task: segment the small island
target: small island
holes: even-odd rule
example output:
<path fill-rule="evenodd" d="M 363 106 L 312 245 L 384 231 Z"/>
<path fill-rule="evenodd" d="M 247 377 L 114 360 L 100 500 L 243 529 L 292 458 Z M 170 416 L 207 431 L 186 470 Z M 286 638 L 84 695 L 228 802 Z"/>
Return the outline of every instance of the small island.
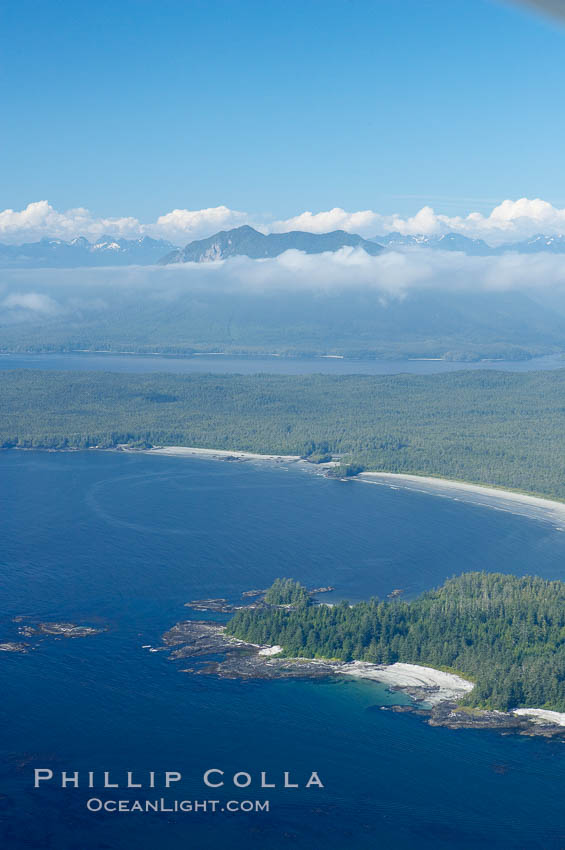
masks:
<path fill-rule="evenodd" d="M 0 642 L 0 652 L 5 652 L 25 654 L 31 650 L 36 649 L 45 638 L 81 638 L 100 634 L 107 630 L 107 626 L 97 627 L 76 624 L 71 622 L 38 622 L 25 624 L 25 616 L 16 616 L 12 621 L 16 628 L 18 636 L 26 638 L 35 638 L 35 642 L 31 644 L 27 641 L 11 640 Z"/>
<path fill-rule="evenodd" d="M 18 633 L 26 637 L 38 635 L 55 636 L 69 638 L 76 638 L 99 634 L 107 629 L 74 624 L 69 622 L 41 622 L 33 625 L 26 625 L 18 627 Z"/>
<path fill-rule="evenodd" d="M 4 652 L 25 653 L 29 650 L 29 646 L 26 642 L 10 641 L 0 643 L 0 652 Z"/>

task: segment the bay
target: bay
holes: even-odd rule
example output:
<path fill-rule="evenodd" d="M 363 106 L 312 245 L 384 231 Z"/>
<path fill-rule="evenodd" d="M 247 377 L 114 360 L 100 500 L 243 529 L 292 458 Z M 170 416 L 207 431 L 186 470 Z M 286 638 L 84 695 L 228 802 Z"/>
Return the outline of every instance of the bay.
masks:
<path fill-rule="evenodd" d="M 108 625 L 107 633 L 83 639 L 46 641 L 28 655 L 1 654 L 0 846 L 16 850 L 40 847 L 54 850 L 218 848 L 453 848 L 559 848 L 564 846 L 565 751 L 562 744 L 493 733 L 430 728 L 420 717 L 381 711 L 379 707 L 404 699 L 371 682 L 231 681 L 180 672 L 187 665 L 141 647 L 159 647 L 161 633 L 188 614 L 183 604 L 193 598 L 225 596 L 236 601 L 246 589 L 265 587 L 277 576 L 292 576 L 311 586 L 333 584 L 337 590 L 323 599 L 363 599 L 401 588 L 409 598 L 455 574 L 474 568 L 565 579 L 565 535 L 548 522 L 415 492 L 329 480 L 302 466 L 238 463 L 93 451 L 62 453 L 12 451 L 0 453 L 2 526 L 0 560 L 0 640 L 13 638 L 13 617 Z M 117 773 L 177 770 L 183 773 L 182 787 L 152 795 L 183 799 L 270 800 L 270 813 L 203 813 L 93 814 L 84 809 L 89 789 L 33 788 L 33 767 Z M 256 778 L 249 789 L 212 791 L 202 784 L 202 774 L 208 768 L 249 772 Z M 315 769 L 326 787 L 261 791 L 256 780 L 262 770 L 279 783 L 285 770 L 301 785 Z M 132 798 L 123 788 L 111 797 Z M 145 788 L 137 796 L 152 797 Z"/>

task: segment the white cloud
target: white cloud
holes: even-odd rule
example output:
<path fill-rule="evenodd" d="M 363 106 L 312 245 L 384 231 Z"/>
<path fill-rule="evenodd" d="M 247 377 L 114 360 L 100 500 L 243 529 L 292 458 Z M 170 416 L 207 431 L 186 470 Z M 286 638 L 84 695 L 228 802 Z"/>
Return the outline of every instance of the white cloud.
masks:
<path fill-rule="evenodd" d="M 179 245 L 211 235 L 221 229 L 228 229 L 248 223 L 264 231 L 285 232 L 298 229 L 318 233 L 339 229 L 368 236 L 398 231 L 403 234 L 417 234 L 438 235 L 452 231 L 472 237 L 481 238 L 493 245 L 528 238 L 540 232 L 549 235 L 565 233 L 565 209 L 556 207 L 544 200 L 523 198 L 516 200 L 504 200 L 487 215 L 474 211 L 462 216 L 450 216 L 436 212 L 431 206 L 425 205 L 413 215 L 406 217 L 369 210 L 349 212 L 340 208 L 315 213 L 306 211 L 287 219 L 268 222 L 258 216 L 221 206 L 199 210 L 177 209 L 158 217 L 155 222 L 143 223 L 134 217 L 97 217 L 83 207 L 60 212 L 45 201 L 31 203 L 21 211 L 9 209 L 0 212 L 0 242 L 15 244 L 47 238 L 70 239 L 82 235 L 93 241 L 106 233 L 115 237 L 136 238 L 146 235 L 165 239 Z"/>
<path fill-rule="evenodd" d="M 340 208 L 335 208 L 331 210 L 314 214 L 310 211 L 306 211 L 294 217 L 285 220 L 275 221 L 269 229 L 274 232 L 286 232 L 294 230 L 301 230 L 316 233 L 324 233 L 340 229 L 356 233 L 373 233 L 381 217 L 375 212 L 368 210 L 350 213 Z"/>
<path fill-rule="evenodd" d="M 386 300 L 403 297 L 412 292 L 434 291 L 451 293 L 466 292 L 521 292 L 527 294 L 565 293 L 565 262 L 562 256 L 550 254 L 513 254 L 473 257 L 458 253 L 418 248 L 401 252 L 390 251 L 374 257 L 360 249 L 347 247 L 334 253 L 308 254 L 292 250 L 274 258 L 255 260 L 242 256 L 207 264 L 192 263 L 147 267 L 22 270 L 7 270 L 3 273 L 4 299 L 0 306 L 32 310 L 111 310 L 116 299 L 134 300 L 139 306 L 153 299 L 173 301 L 193 293 L 208 297 L 225 293 L 232 295 L 240 293 L 259 295 L 274 293 L 345 293 L 359 291 L 372 291 Z"/>
<path fill-rule="evenodd" d="M 451 232 L 456 232 L 470 237 L 483 239 L 492 245 L 525 239 L 541 232 L 547 235 L 563 234 L 565 230 L 565 209 L 557 208 L 544 200 L 523 198 L 518 200 L 505 200 L 497 206 L 486 216 L 479 212 L 472 212 L 464 216 L 450 216 L 438 213 L 429 205 L 425 205 L 414 216 L 404 217 L 397 214 L 385 215 L 369 210 L 351 213 L 339 208 L 315 214 L 307 212 L 287 220 L 274 222 L 272 229 L 278 231 L 301 229 L 319 233 L 337 229 L 360 233 L 365 236 L 398 232 L 404 235 L 439 235 Z"/>
<path fill-rule="evenodd" d="M 49 294 L 34 292 L 13 292 L 4 297 L 0 304 L 0 319 L 7 323 L 11 323 L 50 317 L 58 313 L 60 309 L 56 301 Z"/>
<path fill-rule="evenodd" d="M 95 218 L 87 209 L 81 208 L 72 209 L 62 213 L 56 210 L 46 201 L 37 201 L 29 204 L 24 210 L 18 211 L 7 209 L 0 212 L 0 241 L 17 244 L 27 241 L 36 241 L 42 238 L 56 238 L 69 240 L 77 236 L 84 236 L 88 238 L 97 238 L 105 233 L 131 238 L 139 235 L 140 225 L 137 219 L 131 217 L 115 218 Z"/>
<path fill-rule="evenodd" d="M 113 236 L 134 239 L 146 235 L 166 239 L 176 244 L 184 245 L 187 241 L 209 235 L 220 229 L 232 228 L 249 220 L 247 214 L 231 210 L 224 206 L 194 211 L 178 209 L 159 217 L 154 223 L 144 224 L 134 217 L 111 218 L 94 216 L 90 211 L 84 208 L 71 209 L 65 212 L 59 212 L 46 201 L 32 202 L 22 211 L 7 209 L 0 212 L 0 242 L 18 244 L 47 238 L 67 240 L 80 236 L 95 240 L 106 234 Z"/>
<path fill-rule="evenodd" d="M 144 230 L 152 236 L 165 239 L 183 245 L 188 241 L 210 235 L 224 229 L 229 229 L 248 223 L 249 217 L 246 213 L 232 210 L 225 206 L 223 206 L 195 211 L 184 209 L 176 209 L 167 214 L 160 216 L 154 224 L 145 226 Z"/>
<path fill-rule="evenodd" d="M 19 308 L 35 312 L 49 314 L 57 311 L 57 305 L 50 297 L 44 294 L 32 292 L 27 293 L 13 294 L 7 296 L 2 302 L 2 306 L 9 308 Z"/>
<path fill-rule="evenodd" d="M 188 284 L 209 288 L 210 284 L 221 291 L 236 292 L 304 291 L 341 292 L 371 289 L 386 298 L 402 298 L 410 292 L 432 290 L 454 293 L 458 292 L 517 291 L 528 293 L 551 290 L 565 292 L 565 261 L 559 255 L 543 254 L 520 255 L 508 254 L 497 257 L 472 257 L 459 253 L 417 248 L 406 252 L 386 252 L 375 257 L 358 248 L 346 247 L 334 253 L 307 254 L 297 251 L 288 251 L 276 258 L 256 261 L 241 256 L 216 264 L 206 264 L 211 274 L 201 277 L 201 264 L 189 264 L 175 267 Z"/>
<path fill-rule="evenodd" d="M 527 238 L 541 232 L 548 235 L 561 234 L 565 231 L 565 209 L 557 208 L 544 200 L 523 198 L 515 201 L 507 200 L 494 207 L 488 216 L 473 212 L 464 217 L 459 216 L 451 217 L 436 214 L 431 208 L 426 208 L 428 225 L 431 233 L 442 233 L 453 231 L 470 236 L 484 239 L 493 244 Z M 408 229 L 400 232 L 414 232 L 412 221 L 407 220 Z"/>

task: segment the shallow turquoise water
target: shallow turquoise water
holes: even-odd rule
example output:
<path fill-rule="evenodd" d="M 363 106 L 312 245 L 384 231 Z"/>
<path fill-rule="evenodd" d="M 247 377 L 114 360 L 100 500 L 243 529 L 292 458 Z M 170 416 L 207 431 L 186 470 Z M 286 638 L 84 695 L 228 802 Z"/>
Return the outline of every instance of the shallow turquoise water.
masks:
<path fill-rule="evenodd" d="M 145 644 L 158 645 L 161 633 L 187 614 L 182 604 L 190 599 L 221 595 L 236 599 L 246 589 L 265 586 L 278 575 L 291 575 L 310 585 L 334 584 L 336 597 L 359 599 L 401 587 L 411 596 L 461 571 L 481 568 L 565 579 L 565 534 L 542 522 L 418 493 L 332 481 L 300 469 L 111 453 L 0 453 L 2 507 L 0 640 L 14 637 L 13 616 L 109 624 L 107 634 L 75 641 L 46 641 L 30 655 L 0 655 L 1 694 L 0 847 L 53 850 L 219 848 L 477 848 L 564 848 L 565 752 L 561 744 L 496 734 L 429 728 L 420 718 L 379 710 L 393 699 L 381 686 L 365 682 L 238 682 L 181 673 L 182 663 L 140 648 Z M 93 790 L 32 787 L 33 767 L 115 773 L 178 770 L 184 774 L 181 787 L 152 795 L 183 799 L 270 799 L 270 813 L 92 814 L 84 807 Z M 201 781 L 203 771 L 211 767 L 279 778 L 287 769 L 300 784 L 316 769 L 326 787 L 260 791 L 255 782 L 248 790 L 209 793 Z"/>

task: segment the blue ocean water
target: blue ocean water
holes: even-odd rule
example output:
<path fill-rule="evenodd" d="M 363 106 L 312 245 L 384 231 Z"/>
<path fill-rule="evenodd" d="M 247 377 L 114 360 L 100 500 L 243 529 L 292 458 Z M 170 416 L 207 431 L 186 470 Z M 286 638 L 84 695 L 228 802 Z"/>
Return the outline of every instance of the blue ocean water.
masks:
<path fill-rule="evenodd" d="M 565 750 L 563 744 L 500 734 L 430 728 L 420 717 L 378 710 L 398 698 L 372 682 L 297 681 L 240 682 L 182 673 L 187 662 L 171 662 L 165 652 L 149 653 L 142 645 L 158 646 L 162 632 L 187 615 L 186 600 L 216 596 L 238 599 L 243 590 L 265 586 L 277 576 L 291 575 L 311 586 L 335 584 L 334 598 L 360 599 L 402 588 L 411 596 L 465 570 L 484 569 L 565 579 L 565 535 L 549 523 L 419 493 L 327 480 L 308 469 L 93 451 L 78 453 L 1 452 L 0 640 L 14 639 L 13 616 L 109 625 L 105 634 L 77 640 L 46 640 L 29 655 L 0 654 L 0 848 L 12 850 L 174 850 L 218 848 L 391 848 L 504 848 L 552 850 L 565 847 Z M 33 768 L 108 772 L 122 780 L 126 772 L 181 771 L 184 779 L 172 791 L 33 788 Z M 89 813 L 84 805 L 91 796 L 116 799 L 270 800 L 270 813 Z M 249 789 L 205 789 L 201 775 L 208 768 L 249 772 L 255 779 Z M 260 790 L 256 780 L 264 770 L 270 782 L 281 782 L 285 770 L 301 785 L 315 769 L 326 787 Z"/>

